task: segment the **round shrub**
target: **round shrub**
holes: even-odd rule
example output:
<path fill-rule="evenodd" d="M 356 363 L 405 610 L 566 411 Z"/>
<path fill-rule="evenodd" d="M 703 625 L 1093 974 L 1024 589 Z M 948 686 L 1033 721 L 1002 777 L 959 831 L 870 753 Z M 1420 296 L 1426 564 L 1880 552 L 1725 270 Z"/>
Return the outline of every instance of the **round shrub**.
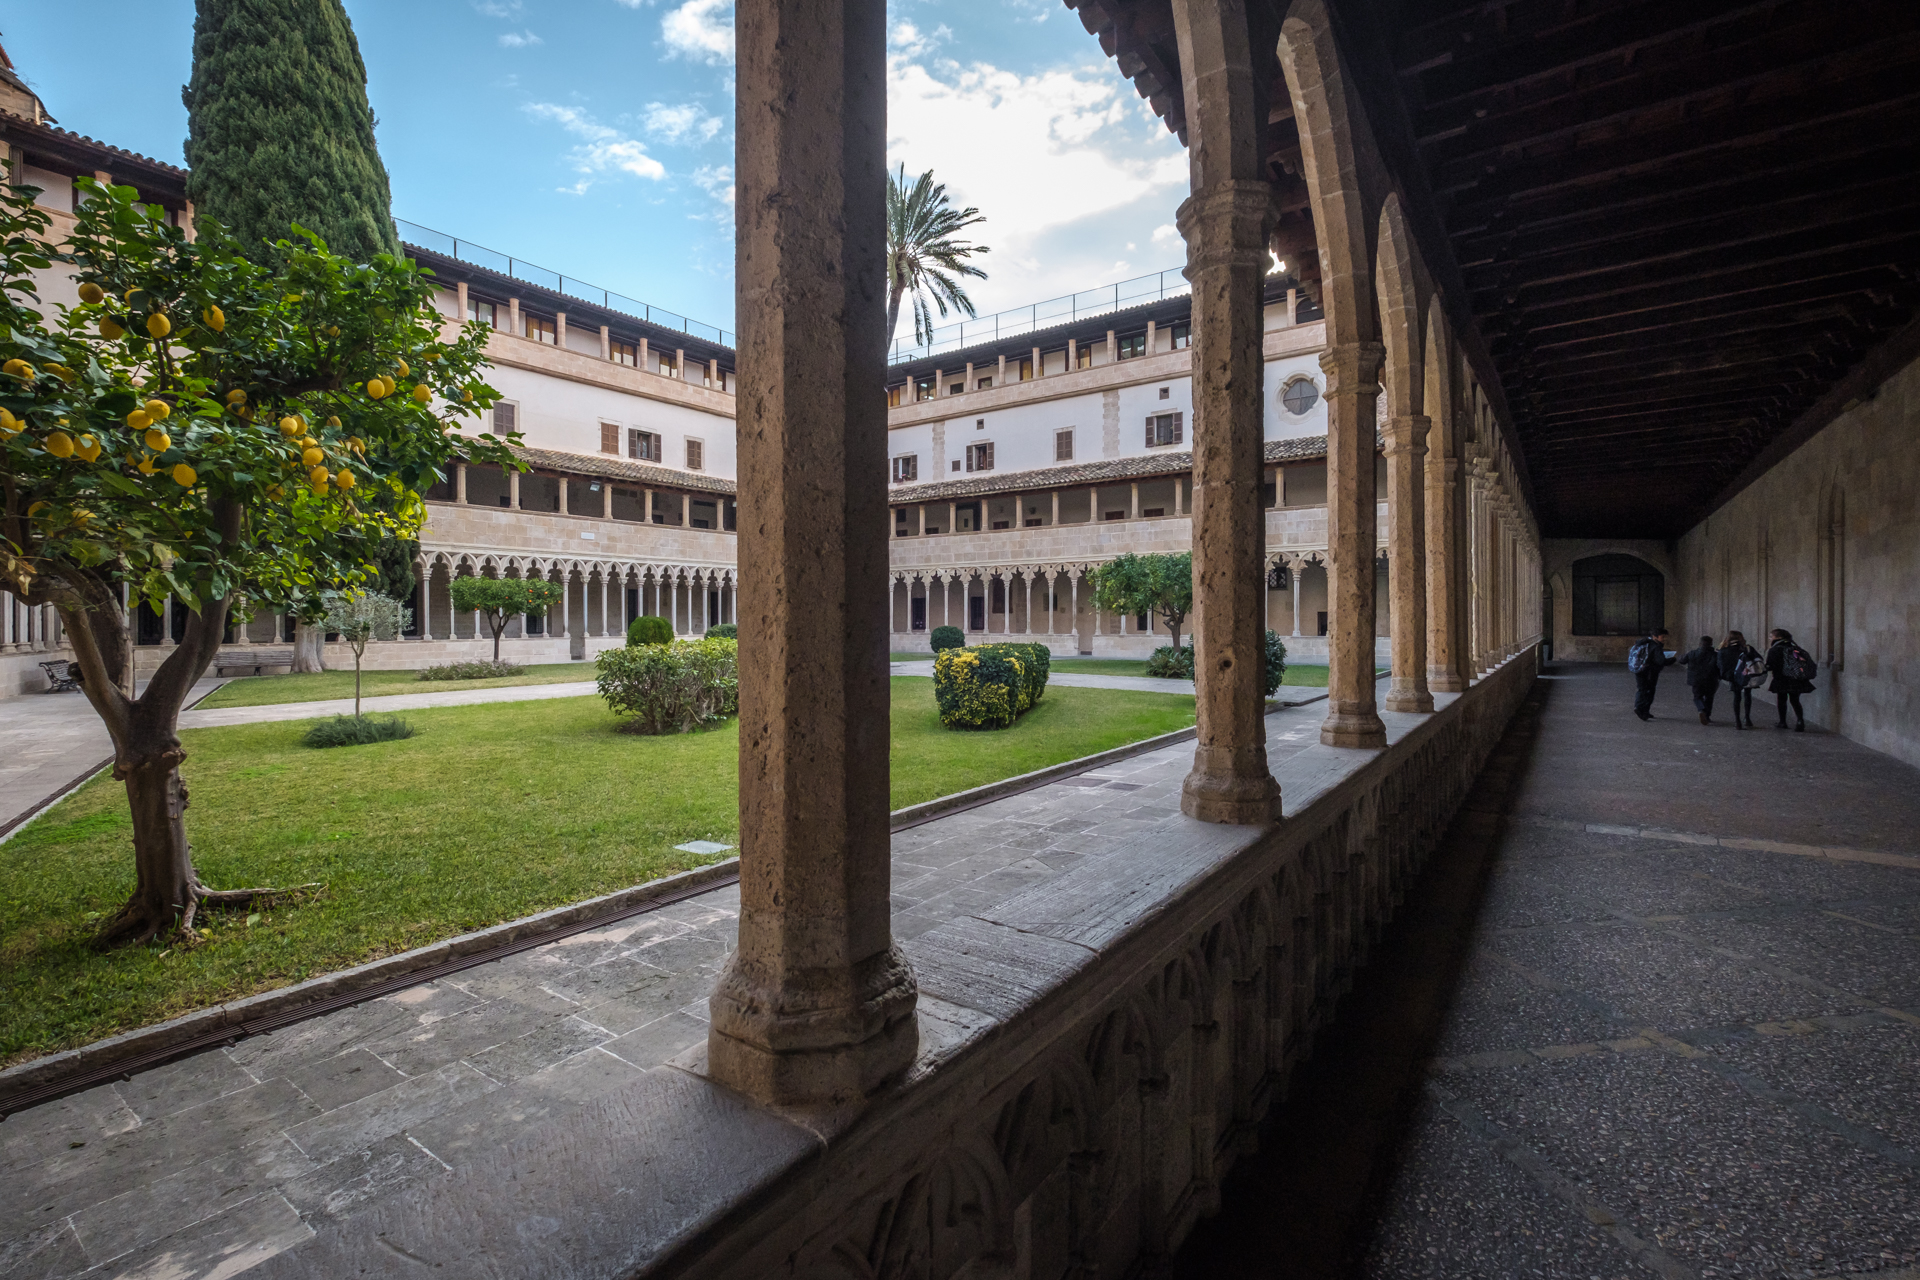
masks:
<path fill-rule="evenodd" d="M 601 652 L 598 658 L 597 688 L 616 714 L 633 717 L 621 726 L 624 731 L 648 734 L 688 731 L 738 712 L 737 641 L 724 638 L 705 638 L 660 644 L 644 644 Z"/>
<path fill-rule="evenodd" d="M 338 716 L 328 720 L 317 721 L 303 736 L 301 741 L 308 747 L 321 748 L 369 744 L 408 738 L 415 735 L 411 725 L 398 717 Z"/>
<path fill-rule="evenodd" d="M 737 639 L 738 629 L 736 624 L 723 623 L 709 627 L 705 633 L 706 638 L 713 639 L 721 638 L 728 639 Z"/>
<path fill-rule="evenodd" d="M 1043 644 L 1006 643 L 942 650 L 935 660 L 936 701 L 944 727 L 959 729 L 988 729 L 1008 727 L 1042 697 L 1050 666 L 1050 655 Z"/>
<path fill-rule="evenodd" d="M 660 645 L 673 643 L 674 637 L 671 623 L 663 617 L 644 615 L 633 619 L 627 630 L 627 646 Z"/>
<path fill-rule="evenodd" d="M 1151 677 L 1190 680 L 1194 678 L 1194 649 L 1188 645 L 1177 649 L 1170 646 L 1161 646 L 1152 652 L 1145 669 L 1145 675 Z"/>
<path fill-rule="evenodd" d="M 965 648 L 965 635 L 959 627 L 944 625 L 933 629 L 930 635 L 930 645 L 935 655 L 946 650 Z"/>
<path fill-rule="evenodd" d="M 1265 634 L 1265 669 L 1264 690 L 1265 696 L 1270 697 L 1278 690 L 1282 683 L 1286 666 L 1286 649 L 1277 633 L 1269 629 Z"/>

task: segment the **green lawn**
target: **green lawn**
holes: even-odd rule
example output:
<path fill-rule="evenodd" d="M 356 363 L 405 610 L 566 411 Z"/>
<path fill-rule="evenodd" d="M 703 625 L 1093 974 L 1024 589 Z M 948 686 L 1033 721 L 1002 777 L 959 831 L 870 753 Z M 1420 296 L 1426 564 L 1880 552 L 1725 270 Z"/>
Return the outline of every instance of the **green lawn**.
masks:
<path fill-rule="evenodd" d="M 307 721 L 186 730 L 187 824 L 199 872 L 214 887 L 323 881 L 327 888 L 311 900 L 258 913 L 215 916 L 207 941 L 166 948 L 134 947 L 97 955 L 87 944 L 100 914 L 114 911 L 132 888 L 125 792 L 103 775 L 0 846 L 0 1064 L 21 1060 L 677 871 L 704 861 L 671 847 L 701 837 L 733 844 L 737 828 L 737 724 L 690 735 L 654 738 L 617 733 L 614 718 L 597 697 L 413 711 L 414 738 L 371 746 L 313 750 L 298 745 Z M 939 727 L 929 681 L 904 677 L 892 680 L 892 809 L 1192 724 L 1192 697 L 1056 687 L 1010 730 L 958 733 Z"/>
<path fill-rule="evenodd" d="M 199 705 L 204 708 L 237 707 L 349 698 L 354 695 L 354 673 L 350 668 L 319 673 L 240 677 L 220 687 Z M 421 681 L 416 670 L 369 670 L 362 672 L 362 696 L 367 697 L 408 693 L 424 693 L 495 687 L 593 681 L 598 671 L 593 662 L 530 665 L 520 676 L 471 680 Z"/>

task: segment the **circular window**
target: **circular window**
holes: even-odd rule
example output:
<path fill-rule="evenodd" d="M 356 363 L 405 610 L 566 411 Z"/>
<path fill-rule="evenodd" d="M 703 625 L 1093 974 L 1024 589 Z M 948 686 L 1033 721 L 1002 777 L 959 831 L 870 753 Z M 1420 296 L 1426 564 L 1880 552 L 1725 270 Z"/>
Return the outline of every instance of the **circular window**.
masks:
<path fill-rule="evenodd" d="M 1287 411 L 1295 416 L 1302 416 L 1309 412 L 1318 402 L 1320 397 L 1316 385 L 1309 378 L 1299 378 L 1287 384 L 1282 393 L 1281 400 Z"/>

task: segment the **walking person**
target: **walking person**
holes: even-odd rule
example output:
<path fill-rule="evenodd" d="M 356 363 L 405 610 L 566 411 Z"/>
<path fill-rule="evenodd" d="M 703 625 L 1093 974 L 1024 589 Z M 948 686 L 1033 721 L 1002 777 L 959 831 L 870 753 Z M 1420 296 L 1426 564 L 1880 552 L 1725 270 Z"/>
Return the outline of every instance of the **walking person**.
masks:
<path fill-rule="evenodd" d="M 1772 674 L 1770 689 L 1776 696 L 1779 729 L 1787 728 L 1786 712 L 1790 703 L 1796 716 L 1795 732 L 1805 732 L 1805 719 L 1800 697 L 1814 689 L 1813 678 L 1818 669 L 1811 656 L 1794 642 L 1788 630 L 1776 628 L 1770 632 L 1770 646 L 1766 659 L 1766 667 Z"/>
<path fill-rule="evenodd" d="M 1701 724 L 1709 724 L 1721 677 L 1718 654 L 1712 636 L 1702 636 L 1697 647 L 1680 656 L 1677 661 L 1684 667 L 1687 680 Z"/>
<path fill-rule="evenodd" d="M 1651 707 L 1654 700 L 1660 671 L 1665 666 L 1673 664 L 1674 659 L 1668 656 L 1665 648 L 1668 631 L 1661 626 L 1634 644 L 1628 654 L 1628 667 L 1636 679 L 1635 715 L 1643 721 L 1652 720 Z"/>
<path fill-rule="evenodd" d="M 1742 632 L 1730 631 L 1718 654 L 1720 674 L 1730 686 L 1736 729 L 1752 729 L 1752 689 L 1766 674 L 1764 657 L 1746 641 Z"/>

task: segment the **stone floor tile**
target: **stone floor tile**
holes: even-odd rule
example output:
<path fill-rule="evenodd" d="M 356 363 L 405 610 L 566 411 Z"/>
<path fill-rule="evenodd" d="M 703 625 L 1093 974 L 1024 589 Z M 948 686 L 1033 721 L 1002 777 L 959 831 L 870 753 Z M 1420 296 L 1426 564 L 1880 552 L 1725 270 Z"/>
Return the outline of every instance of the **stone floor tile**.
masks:
<path fill-rule="evenodd" d="M 156 1067 L 115 1084 L 114 1088 L 129 1107 L 144 1121 L 161 1118 L 259 1083 L 256 1078 L 222 1051 L 217 1050 Z"/>
<path fill-rule="evenodd" d="M 734 928 L 730 926 L 724 930 L 711 925 L 651 942 L 628 953 L 634 959 L 667 972 L 679 972 L 690 969 L 717 972 L 734 948 Z"/>
<path fill-rule="evenodd" d="M 1849 1020 L 1845 1029 L 1808 1028 L 1798 1035 L 1790 1032 L 1751 1036 L 1709 1047 L 1710 1053 L 1774 1087 L 1801 1098 L 1910 1152 L 1920 1153 L 1920 1046 L 1920 1026 L 1872 1016 Z M 1920 1225 L 1915 1228 L 1916 1243 L 1920 1243 Z"/>
<path fill-rule="evenodd" d="M 445 1162 L 405 1133 L 397 1133 L 337 1158 L 281 1185 L 279 1192 L 311 1227 L 346 1217 L 360 1207 L 426 1181 L 443 1178 L 450 1172 Z"/>
<path fill-rule="evenodd" d="M 90 1263 L 69 1222 L 62 1220 L 26 1235 L 10 1239 L 0 1239 L 0 1280 L 51 1280 L 78 1275 L 87 1270 Z"/>
<path fill-rule="evenodd" d="M 313 1233 L 287 1201 L 276 1193 L 267 1193 L 244 1202 L 214 1218 L 197 1222 L 154 1244 L 114 1260 L 103 1274 L 130 1280 L 222 1280 L 240 1274 L 311 1238 Z"/>
<path fill-rule="evenodd" d="M 188 1142 L 176 1154 L 177 1171 L 76 1212 L 69 1218 L 88 1256 L 99 1259 L 115 1258 L 181 1230 L 185 1226 L 214 1216 L 312 1170 L 315 1165 L 284 1135 L 274 1134 L 239 1150 L 218 1152 L 208 1159 L 196 1160 L 198 1150 Z"/>
<path fill-rule="evenodd" d="M 113 1085 L 105 1084 L 9 1116 L 0 1126 L 0 1167 L 12 1172 L 100 1139 L 139 1127 L 140 1119 L 127 1105 Z"/>
<path fill-rule="evenodd" d="M 406 1077 L 366 1048 L 347 1051 L 332 1058 L 296 1065 L 285 1072 L 284 1076 L 324 1110 L 330 1110 L 386 1088 Z"/>
<path fill-rule="evenodd" d="M 601 1046 L 605 1051 L 638 1068 L 651 1068 L 661 1065 L 705 1040 L 709 1030 L 707 1022 L 677 1010 L 662 1017 L 654 1019 Z"/>
<path fill-rule="evenodd" d="M 422 1122 L 462 1102 L 495 1090 L 501 1086 L 465 1063 L 452 1063 L 428 1075 L 411 1078 L 287 1129 L 288 1136 L 316 1163 L 326 1163 Z"/>
<path fill-rule="evenodd" d="M 610 1030 L 593 1024 L 578 1016 L 567 1016 L 469 1057 L 465 1061 L 496 1081 L 509 1083 L 531 1075 L 610 1039 Z"/>
<path fill-rule="evenodd" d="M 598 995 L 575 1016 L 581 1021 L 604 1029 L 614 1035 L 621 1035 L 691 1003 L 706 1000 L 717 980 L 717 970 L 684 970 L 679 972 L 661 974 L 658 980 L 651 980 L 618 993 Z"/>
<path fill-rule="evenodd" d="M 578 1006 L 542 991 L 544 1007 L 534 1008 L 519 1000 L 494 1000 L 425 1026 L 406 1029 L 399 1034 L 366 1045 L 383 1060 L 407 1076 L 421 1076 L 441 1066 L 478 1053 L 567 1016 Z"/>
<path fill-rule="evenodd" d="M 637 1080 L 641 1070 L 622 1058 L 596 1049 L 578 1053 L 527 1076 L 507 1087 L 449 1109 L 410 1128 L 407 1136 L 457 1171 L 469 1164 L 476 1154 L 495 1151 L 527 1131 Z"/>
<path fill-rule="evenodd" d="M 1854 994 L 1901 1008 L 1920 1003 L 1920 943 L 1895 937 L 1857 922 L 1814 910 L 1791 917 L 1755 921 L 1733 920 L 1689 921 L 1684 927 L 1685 935 L 1709 945 L 1739 952 Z"/>

